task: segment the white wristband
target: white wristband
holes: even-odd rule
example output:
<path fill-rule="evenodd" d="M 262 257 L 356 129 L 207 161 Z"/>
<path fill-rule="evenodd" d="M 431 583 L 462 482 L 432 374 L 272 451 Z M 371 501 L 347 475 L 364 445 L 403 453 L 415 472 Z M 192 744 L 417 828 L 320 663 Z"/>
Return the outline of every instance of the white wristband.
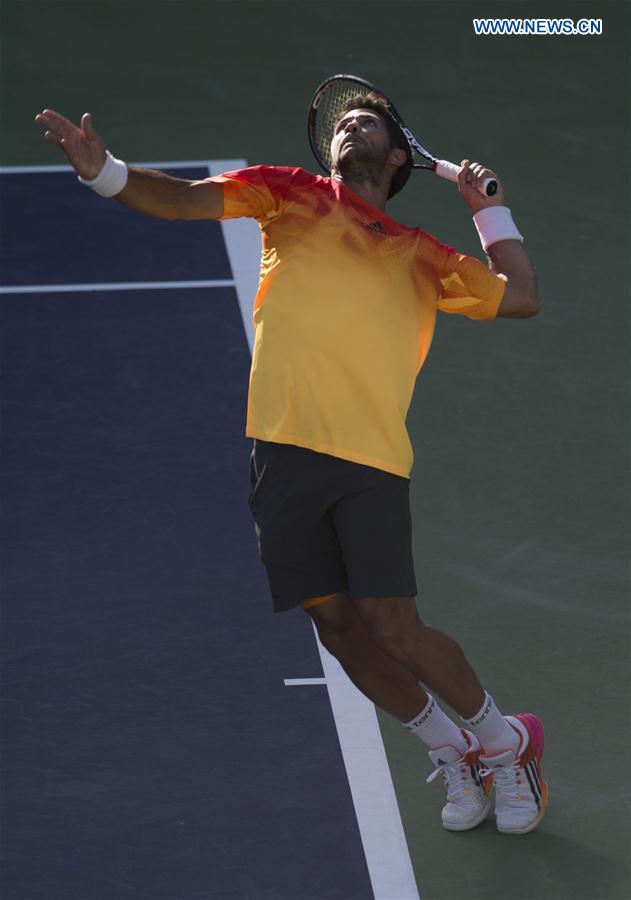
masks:
<path fill-rule="evenodd" d="M 473 219 L 485 253 L 491 245 L 499 241 L 509 239 L 523 241 L 523 237 L 518 230 L 514 222 L 509 208 L 502 206 L 490 206 L 478 211 L 473 217 Z"/>
<path fill-rule="evenodd" d="M 121 192 L 126 185 L 128 178 L 128 171 L 127 166 L 123 161 L 113 157 L 109 151 L 106 151 L 106 161 L 96 178 L 89 180 L 79 176 L 78 180 L 83 184 L 89 187 L 103 197 L 112 197 Z"/>

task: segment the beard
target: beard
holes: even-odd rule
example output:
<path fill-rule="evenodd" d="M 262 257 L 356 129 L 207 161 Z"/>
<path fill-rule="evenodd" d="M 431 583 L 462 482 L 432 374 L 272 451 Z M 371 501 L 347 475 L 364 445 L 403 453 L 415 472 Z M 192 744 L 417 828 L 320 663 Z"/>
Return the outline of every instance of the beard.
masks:
<path fill-rule="evenodd" d="M 365 182 L 375 185 L 380 185 L 384 177 L 386 164 L 391 151 L 387 148 L 377 151 L 362 144 L 356 144 L 344 152 L 340 152 L 336 161 L 335 168 L 344 180 L 358 183 Z M 340 150 L 345 151 L 344 146 Z"/>

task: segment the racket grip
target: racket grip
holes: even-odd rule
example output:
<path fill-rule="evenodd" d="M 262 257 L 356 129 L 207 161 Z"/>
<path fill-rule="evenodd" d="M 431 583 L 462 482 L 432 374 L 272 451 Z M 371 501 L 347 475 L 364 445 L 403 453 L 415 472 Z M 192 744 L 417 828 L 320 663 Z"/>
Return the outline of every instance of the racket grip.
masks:
<path fill-rule="evenodd" d="M 445 160 L 437 160 L 434 165 L 434 170 L 438 176 L 457 184 L 459 174 L 461 171 L 461 167 Z M 478 188 L 479 192 L 485 196 L 494 196 L 497 192 L 498 187 L 496 179 L 490 178 L 486 178 Z"/>

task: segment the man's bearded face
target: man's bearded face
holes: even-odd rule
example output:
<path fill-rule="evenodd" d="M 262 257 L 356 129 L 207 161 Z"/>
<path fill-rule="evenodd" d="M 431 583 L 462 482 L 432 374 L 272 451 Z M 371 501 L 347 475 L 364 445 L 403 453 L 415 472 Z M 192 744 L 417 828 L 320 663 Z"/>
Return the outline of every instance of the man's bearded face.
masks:
<path fill-rule="evenodd" d="M 370 110 L 358 109 L 344 114 L 337 124 L 335 133 L 331 143 L 332 165 L 336 172 L 347 177 L 364 170 L 382 171 L 391 154 L 390 136 L 384 119 L 378 114 Z"/>

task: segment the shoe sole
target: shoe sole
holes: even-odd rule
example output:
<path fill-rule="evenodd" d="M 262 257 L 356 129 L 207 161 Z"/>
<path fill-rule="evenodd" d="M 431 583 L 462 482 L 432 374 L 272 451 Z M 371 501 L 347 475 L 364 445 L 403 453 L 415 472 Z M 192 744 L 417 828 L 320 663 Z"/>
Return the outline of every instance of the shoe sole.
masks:
<path fill-rule="evenodd" d="M 543 725 L 540 719 L 534 715 L 529 713 L 525 713 L 507 717 L 508 719 L 515 718 L 519 720 L 526 728 L 533 745 L 538 762 L 540 763 L 544 750 L 544 730 Z M 549 788 L 541 775 L 541 811 L 535 819 L 522 828 L 516 829 L 511 829 L 501 828 L 496 824 L 498 831 L 503 834 L 524 834 L 533 831 L 541 822 L 546 812 L 549 799 Z"/>

